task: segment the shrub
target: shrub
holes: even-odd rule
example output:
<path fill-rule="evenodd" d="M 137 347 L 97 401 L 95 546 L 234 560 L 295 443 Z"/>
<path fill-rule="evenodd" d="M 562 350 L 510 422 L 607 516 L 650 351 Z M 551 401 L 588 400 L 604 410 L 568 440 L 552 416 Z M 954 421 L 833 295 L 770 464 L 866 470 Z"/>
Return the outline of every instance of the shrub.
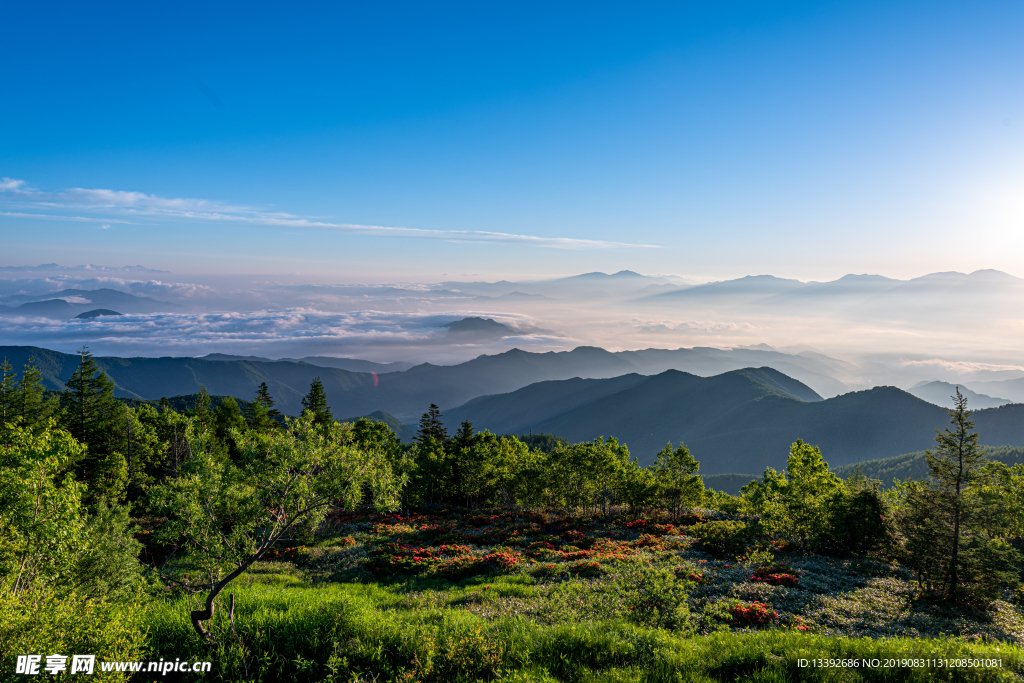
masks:
<path fill-rule="evenodd" d="M 778 620 L 779 615 L 771 606 L 760 602 L 747 603 L 738 603 L 731 606 L 728 611 L 731 616 L 731 621 L 736 624 L 743 626 L 754 626 L 767 625 L 773 623 Z"/>
<path fill-rule="evenodd" d="M 750 529 L 744 522 L 736 521 L 710 521 L 692 525 L 687 531 L 687 534 L 699 539 L 704 550 L 717 554 L 735 554 L 744 550 L 751 537 Z"/>
<path fill-rule="evenodd" d="M 595 577 L 601 575 L 603 572 L 601 565 L 596 561 L 591 560 L 589 561 L 579 561 L 569 565 L 567 568 L 570 574 L 574 576 L 585 577 Z"/>
<path fill-rule="evenodd" d="M 799 577 L 798 572 L 785 565 L 774 564 L 759 567 L 750 578 L 751 582 L 794 587 L 797 585 Z"/>
<path fill-rule="evenodd" d="M 94 673 L 88 680 L 109 681 L 126 681 L 128 674 L 100 671 L 100 662 L 142 659 L 146 636 L 142 610 L 138 604 L 116 604 L 108 601 L 83 599 L 79 594 L 58 595 L 38 587 L 13 596 L 7 591 L 0 592 L 0 662 L 5 674 L 15 670 L 15 656 L 26 654 L 92 654 L 96 656 Z"/>

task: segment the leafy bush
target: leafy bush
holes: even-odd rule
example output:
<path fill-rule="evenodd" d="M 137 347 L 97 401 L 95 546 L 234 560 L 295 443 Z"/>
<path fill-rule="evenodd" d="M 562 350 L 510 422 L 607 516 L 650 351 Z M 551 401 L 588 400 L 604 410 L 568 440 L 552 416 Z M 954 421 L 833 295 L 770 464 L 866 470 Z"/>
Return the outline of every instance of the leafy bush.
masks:
<path fill-rule="evenodd" d="M 742 626 L 760 626 L 772 624 L 777 621 L 779 617 L 778 612 L 772 609 L 771 606 L 760 602 L 755 602 L 751 603 L 737 603 L 728 608 L 731 615 L 731 620 L 735 623 Z"/>
<path fill-rule="evenodd" d="M 750 578 L 751 582 L 780 586 L 795 587 L 799 579 L 799 572 L 785 565 L 774 564 L 765 566 L 759 567 Z"/>
<path fill-rule="evenodd" d="M 101 672 L 98 661 L 122 661 L 142 659 L 146 640 L 143 610 L 134 602 L 122 604 L 85 598 L 77 593 L 58 594 L 37 585 L 16 595 L 0 591 L 0 665 L 5 673 L 14 672 L 16 656 L 26 654 L 94 654 L 97 659 L 94 674 L 88 680 L 109 681 L 127 681 L 127 673 Z"/>
<path fill-rule="evenodd" d="M 703 548 L 707 551 L 716 554 L 735 554 L 744 550 L 751 537 L 751 532 L 746 523 L 738 521 L 710 521 L 694 524 L 687 529 L 687 534 L 700 540 Z"/>

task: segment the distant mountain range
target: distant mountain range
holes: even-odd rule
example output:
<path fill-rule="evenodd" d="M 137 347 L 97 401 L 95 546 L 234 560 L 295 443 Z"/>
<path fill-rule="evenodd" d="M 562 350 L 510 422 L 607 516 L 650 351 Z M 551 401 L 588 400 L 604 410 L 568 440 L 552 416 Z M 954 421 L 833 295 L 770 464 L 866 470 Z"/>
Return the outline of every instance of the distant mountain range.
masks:
<path fill-rule="evenodd" d="M 301 362 L 215 355 L 199 358 L 137 358 L 97 357 L 97 362 L 117 384 L 118 395 L 143 399 L 196 393 L 203 384 L 209 392 L 250 399 L 261 382 L 266 382 L 282 411 L 292 414 L 301 413 L 301 400 L 315 376 L 323 381 L 330 404 L 336 415 L 365 415 L 381 409 L 405 421 L 418 417 L 432 402 L 448 410 L 479 396 L 514 391 L 535 382 L 575 378 L 611 378 L 633 373 L 651 376 L 672 367 L 705 376 L 750 366 L 768 366 L 798 379 L 826 397 L 846 390 L 844 384 L 828 376 L 830 359 L 816 354 L 798 355 L 755 349 L 726 350 L 705 348 L 611 352 L 596 347 L 581 347 L 567 352 L 532 353 L 516 349 L 500 354 L 480 356 L 462 364 L 443 366 L 425 363 L 400 371 L 388 371 L 403 367 L 357 360 L 308 357 Z M 78 357 L 37 347 L 0 347 L 0 358 L 7 357 L 19 371 L 29 356 L 35 357 L 49 389 L 61 389 L 78 364 Z M 339 367 L 326 366 L 336 362 Z"/>
<path fill-rule="evenodd" d="M 595 347 L 581 347 L 569 352 L 531 353 L 517 349 L 451 366 L 421 364 L 400 372 L 361 372 L 303 362 L 204 358 L 96 358 L 98 364 L 115 381 L 119 397 L 147 400 L 195 394 L 202 385 L 212 394 L 251 400 L 260 382 L 266 382 L 282 413 L 300 414 L 302 400 L 315 376 L 322 379 L 332 411 L 338 418 L 377 414 L 408 436 L 413 422 L 433 402 L 441 407 L 447 425 L 454 430 L 463 419 L 497 433 L 551 433 L 575 442 L 608 435 L 620 438 L 645 465 L 666 442 L 684 441 L 702 463 L 702 474 L 759 473 L 767 466 L 784 467 L 790 444 L 798 437 L 822 447 L 828 462 L 834 466 L 914 452 L 931 446 L 935 428 L 947 424 L 946 410 L 894 387 L 882 387 L 825 398 L 814 386 L 779 369 L 790 368 L 821 383 L 832 360 L 819 354 L 797 355 L 759 349 L 705 349 L 651 350 L 613 353 Z M 48 388 L 60 390 L 78 365 L 78 356 L 33 347 L 0 347 L 0 354 L 19 370 L 29 357 L 34 357 Z M 1024 446 L 1024 404 L 976 411 L 975 417 L 983 442 Z M 329 359 L 338 362 L 375 364 L 354 359 Z M 689 367 L 690 373 L 664 367 L 674 365 Z"/>
<path fill-rule="evenodd" d="M 214 353 L 201 357 L 206 360 L 229 361 L 282 362 L 305 363 L 321 367 L 331 367 L 356 372 L 375 372 L 379 374 L 393 372 L 400 372 L 413 367 L 414 363 L 401 361 L 389 363 L 379 363 L 358 359 L 317 356 L 309 356 L 302 358 L 282 358 L 277 360 L 255 356 L 242 356 Z"/>
<path fill-rule="evenodd" d="M 902 454 L 932 446 L 935 430 L 948 424 L 947 411 L 894 387 L 879 387 L 823 400 L 805 385 L 768 367 L 727 372 L 708 378 L 671 370 L 652 377 L 628 375 L 611 379 L 554 381 L 535 384 L 508 394 L 480 397 L 443 415 L 450 429 L 463 420 L 497 433 L 549 432 L 574 442 L 612 435 L 625 442 L 643 465 L 652 463 L 655 453 L 668 442 L 684 441 L 701 463 L 701 473 L 760 472 L 767 466 L 784 468 L 790 444 L 798 438 L 821 447 L 828 462 L 834 466 Z M 984 442 L 1024 446 L 1024 404 L 976 411 L 977 428 Z"/>
<path fill-rule="evenodd" d="M 42 295 L 13 295 L 0 299 L 0 315 L 34 316 L 63 319 L 79 317 L 79 314 L 90 312 L 99 309 L 111 309 L 123 313 L 152 313 L 179 310 L 180 305 L 131 294 L 108 288 L 95 289 L 97 290 L 67 289 L 58 292 Z"/>
<path fill-rule="evenodd" d="M 875 305 L 879 299 L 900 300 L 925 294 L 943 296 L 936 303 L 949 305 L 952 300 L 990 298 L 994 295 L 1009 294 L 1017 296 L 1024 292 L 1024 280 L 996 270 L 980 270 L 969 274 L 954 272 L 933 273 L 906 281 L 875 275 L 862 275 L 850 274 L 829 282 L 804 282 L 767 275 L 748 276 L 731 280 L 713 282 L 649 294 L 645 299 L 663 301 L 704 300 L 722 302 L 726 299 L 782 305 L 790 303 L 808 305 L 826 301 L 833 303 L 844 301 Z"/>
<path fill-rule="evenodd" d="M 975 409 L 991 408 L 1011 403 L 1011 400 L 981 394 L 971 390 L 965 385 L 956 385 L 946 382 L 936 381 L 918 383 L 907 391 L 912 394 L 931 403 L 948 408 L 953 407 L 953 398 L 958 388 L 962 396 L 968 399 L 968 405 Z"/>

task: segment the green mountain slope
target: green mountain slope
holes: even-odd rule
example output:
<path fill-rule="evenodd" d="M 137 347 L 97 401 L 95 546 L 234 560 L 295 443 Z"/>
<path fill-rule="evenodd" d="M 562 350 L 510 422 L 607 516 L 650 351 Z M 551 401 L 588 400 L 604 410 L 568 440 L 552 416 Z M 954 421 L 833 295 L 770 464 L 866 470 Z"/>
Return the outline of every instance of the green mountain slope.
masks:
<path fill-rule="evenodd" d="M 548 382 L 499 396 L 483 397 L 445 413 L 446 424 L 452 426 L 467 418 L 478 428 L 501 433 L 550 432 L 574 442 L 612 435 L 627 443 L 642 464 L 649 464 L 664 443 L 684 440 L 701 462 L 701 473 L 762 472 L 766 466 L 784 468 L 790 444 L 799 438 L 822 447 L 827 461 L 833 466 L 907 453 L 931 446 L 935 428 L 947 423 L 946 411 L 894 387 L 881 387 L 822 400 L 802 400 L 816 397 L 807 387 L 767 367 L 729 372 L 706 379 L 672 370 L 652 377 L 606 380 Z M 987 442 L 1024 445 L 1024 404 L 975 412 L 979 432 Z M 542 406 L 537 396 L 551 396 Z"/>
<path fill-rule="evenodd" d="M 924 479 L 929 475 L 925 451 L 922 450 L 893 457 L 873 460 L 838 467 L 834 469 L 838 476 L 845 478 L 853 475 L 857 467 L 867 477 L 881 480 L 883 487 L 889 487 L 895 479 L 903 480 L 910 479 Z M 985 453 L 989 459 L 1009 465 L 1024 463 L 1024 447 L 1010 446 L 983 446 Z"/>

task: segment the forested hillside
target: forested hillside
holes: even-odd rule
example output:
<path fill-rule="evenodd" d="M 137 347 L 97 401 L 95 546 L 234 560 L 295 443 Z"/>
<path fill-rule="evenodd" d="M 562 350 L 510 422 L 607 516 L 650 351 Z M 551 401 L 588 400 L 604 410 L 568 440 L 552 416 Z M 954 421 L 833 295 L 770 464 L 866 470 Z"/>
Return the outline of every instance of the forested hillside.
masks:
<path fill-rule="evenodd" d="M 211 393 L 247 398 L 262 381 L 271 388 L 285 413 L 299 414 L 301 399 L 313 378 L 320 377 L 328 393 L 329 405 L 338 414 L 359 415 L 381 410 L 405 420 L 412 419 L 433 402 L 443 409 L 453 408 L 479 396 L 511 392 L 536 382 L 575 378 L 610 378 L 632 373 L 651 375 L 673 368 L 706 376 L 750 366 L 769 366 L 831 395 L 845 390 L 843 384 L 829 375 L 830 366 L 821 359 L 761 350 L 739 349 L 727 350 L 698 348 L 670 350 L 652 349 L 614 353 L 596 347 L 581 347 L 567 352 L 532 353 L 516 349 L 494 355 L 483 355 L 461 364 L 442 366 L 425 363 L 408 368 L 408 364 L 380 364 L 354 359 L 309 358 L 283 361 L 216 355 L 199 358 L 140 358 L 96 357 L 97 364 L 115 383 L 117 396 L 149 399 L 197 393 L 202 385 Z M 77 365 L 78 356 L 35 347 L 4 346 L 0 348 L 0 360 L 6 357 L 17 370 L 34 357 L 48 389 L 63 390 L 63 382 Z"/>
<path fill-rule="evenodd" d="M 445 413 L 450 425 L 466 420 L 497 433 L 550 432 L 574 442 L 613 435 L 628 444 L 639 461 L 646 465 L 666 442 L 683 440 L 701 455 L 703 473 L 760 472 L 767 466 L 780 467 L 782 455 L 797 433 L 824 449 L 832 466 L 895 456 L 929 447 L 936 429 L 945 422 L 945 410 L 894 387 L 881 387 L 817 401 L 807 387 L 769 368 L 731 372 L 708 378 L 671 371 L 652 377 L 629 376 L 610 380 L 573 380 L 541 383 L 504 395 L 482 397 Z M 975 412 L 977 423 L 991 443 L 1024 446 L 1024 405 L 1010 405 Z"/>
<path fill-rule="evenodd" d="M 882 486 L 887 488 L 893 484 L 894 480 L 923 479 L 928 476 L 928 465 L 926 459 L 926 451 L 922 450 L 893 457 L 836 467 L 835 471 L 837 475 L 845 478 L 859 473 L 867 477 L 880 481 Z M 1011 446 L 982 446 L 985 455 L 989 460 L 1011 466 L 1024 463 L 1024 448 Z"/>

